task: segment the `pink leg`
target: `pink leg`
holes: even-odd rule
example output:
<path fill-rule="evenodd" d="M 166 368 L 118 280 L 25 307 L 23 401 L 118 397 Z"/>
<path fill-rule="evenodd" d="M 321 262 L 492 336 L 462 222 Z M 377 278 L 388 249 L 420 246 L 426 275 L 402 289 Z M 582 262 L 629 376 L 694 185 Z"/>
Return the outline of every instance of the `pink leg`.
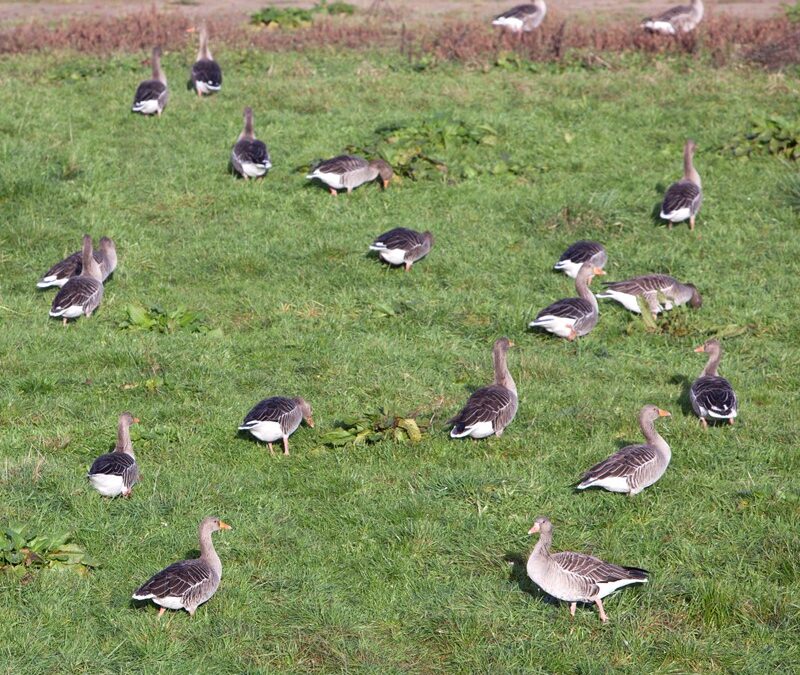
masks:
<path fill-rule="evenodd" d="M 576 610 L 576 606 L 577 604 L 578 603 L 574 602 L 570 604 L 570 614 L 572 618 L 574 618 Z"/>
<path fill-rule="evenodd" d="M 608 621 L 608 618 L 604 610 L 603 604 L 600 598 L 597 598 L 596 601 L 595 601 L 598 607 L 601 620 L 604 623 Z"/>
<path fill-rule="evenodd" d="M 578 337 L 576 332 L 573 327 L 572 329 L 571 327 L 570 332 L 570 333 L 567 337 L 568 341 L 573 341 Z"/>
<path fill-rule="evenodd" d="M 166 609 L 167 608 L 163 607 L 159 610 L 158 616 L 159 620 L 166 610 Z"/>
<path fill-rule="evenodd" d="M 729 423 L 730 425 L 734 425 L 734 418 L 729 418 Z"/>
<path fill-rule="evenodd" d="M 288 437 L 284 436 L 283 439 L 284 455 L 287 456 L 289 455 L 288 442 Z"/>
<path fill-rule="evenodd" d="M 412 263 L 408 261 L 406 261 L 405 264 L 405 271 L 407 272 L 411 269 Z"/>
<path fill-rule="evenodd" d="M 63 322 L 63 326 L 67 326 L 68 324 L 68 320 L 65 316 L 62 320 Z"/>
<path fill-rule="evenodd" d="M 708 428 L 708 424 L 706 420 L 704 418 L 700 418 L 700 422 L 703 429 L 705 430 Z"/>
<path fill-rule="evenodd" d="M 695 216 L 691 216 L 690 219 L 690 230 L 694 230 L 695 224 Z"/>
<path fill-rule="evenodd" d="M 338 194 L 337 190 L 331 187 L 329 189 L 331 195 L 333 196 L 337 196 Z"/>
<path fill-rule="evenodd" d="M 272 455 L 274 455 L 274 452 L 272 443 L 271 442 L 269 443 L 268 444 L 271 456 Z"/>

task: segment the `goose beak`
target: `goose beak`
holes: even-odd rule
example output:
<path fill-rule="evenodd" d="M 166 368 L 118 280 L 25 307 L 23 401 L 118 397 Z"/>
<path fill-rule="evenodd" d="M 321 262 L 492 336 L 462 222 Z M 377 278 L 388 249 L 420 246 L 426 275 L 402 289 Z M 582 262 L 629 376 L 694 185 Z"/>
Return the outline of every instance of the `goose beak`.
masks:
<path fill-rule="evenodd" d="M 593 271 L 594 276 L 595 275 L 606 275 L 606 273 L 604 269 L 597 267 L 595 267 Z"/>
<path fill-rule="evenodd" d="M 382 180 L 382 185 L 384 190 L 387 189 L 390 183 L 390 179 L 388 180 Z"/>
<path fill-rule="evenodd" d="M 306 422 L 307 424 L 310 428 L 314 428 L 314 422 L 313 417 L 310 416 L 306 418 Z"/>
<path fill-rule="evenodd" d="M 509 341 L 509 347 L 514 347 L 516 346 L 514 342 L 510 340 Z"/>
<path fill-rule="evenodd" d="M 527 533 L 530 535 L 537 533 L 540 531 L 540 527 L 539 523 L 534 523 L 534 524 Z"/>
<path fill-rule="evenodd" d="M 138 417 L 134 417 L 132 421 L 134 423 L 140 423 L 140 419 Z"/>
<path fill-rule="evenodd" d="M 702 353 L 705 351 L 704 346 L 705 345 L 701 345 L 697 347 L 693 350 L 693 351 L 697 353 Z"/>
<path fill-rule="evenodd" d="M 229 530 L 233 528 L 228 524 L 220 520 L 219 523 L 219 525 L 220 529 L 224 529 Z"/>
<path fill-rule="evenodd" d="M 194 27 L 190 27 L 186 29 L 186 33 L 192 33 L 196 32 L 196 28 Z"/>
<path fill-rule="evenodd" d="M 662 409 L 658 409 L 658 413 L 659 417 L 670 417 L 671 413 L 667 411 Z"/>

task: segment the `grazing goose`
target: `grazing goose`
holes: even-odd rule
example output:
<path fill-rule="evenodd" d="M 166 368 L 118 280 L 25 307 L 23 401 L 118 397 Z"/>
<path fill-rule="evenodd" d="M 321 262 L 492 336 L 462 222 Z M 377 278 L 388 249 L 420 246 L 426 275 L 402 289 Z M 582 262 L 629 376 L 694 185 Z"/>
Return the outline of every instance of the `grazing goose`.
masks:
<path fill-rule="evenodd" d="M 597 294 L 598 298 L 606 298 L 615 300 L 632 312 L 641 313 L 639 298 L 644 300 L 654 315 L 666 310 L 670 310 L 677 306 L 689 303 L 692 308 L 699 308 L 702 304 L 702 297 L 694 285 L 681 283 L 671 276 L 660 274 L 654 274 L 636 277 L 626 280 L 615 282 L 604 282 L 605 290 Z"/>
<path fill-rule="evenodd" d="M 665 35 L 676 35 L 680 33 L 686 33 L 694 30 L 703 18 L 704 8 L 702 0 L 691 0 L 689 5 L 676 6 L 654 17 L 646 19 L 641 24 L 645 31 Z"/>
<path fill-rule="evenodd" d="M 535 320 L 530 323 L 528 327 L 539 327 L 558 336 L 563 337 L 571 341 L 590 332 L 596 324 L 598 319 L 598 305 L 595 297 L 587 287 L 595 275 L 604 275 L 605 271 L 589 262 L 584 262 L 581 267 L 576 277 L 575 285 L 579 297 L 570 298 L 559 300 L 540 311 Z"/>
<path fill-rule="evenodd" d="M 62 318 L 65 327 L 69 319 L 78 318 L 82 313 L 89 317 L 99 305 L 103 296 L 102 272 L 98 263 L 93 256 L 92 241 L 90 235 L 84 235 L 83 239 L 82 260 L 82 269 L 80 275 L 69 278 L 54 298 L 49 315 L 56 318 Z"/>
<path fill-rule="evenodd" d="M 577 602 L 593 603 L 597 605 L 602 623 L 608 621 L 603 605 L 602 599 L 619 588 L 634 583 L 647 583 L 649 572 L 640 568 L 620 566 L 606 562 L 590 555 L 574 552 L 550 553 L 553 526 L 547 517 L 538 517 L 530 529 L 529 534 L 539 533 L 540 537 L 527 562 L 527 573 L 531 580 L 544 591 L 556 599 L 570 603 L 570 615 L 575 616 Z"/>
<path fill-rule="evenodd" d="M 378 252 L 381 259 L 391 265 L 405 265 L 405 271 L 409 271 L 413 263 L 428 254 L 434 242 L 434 238 L 431 232 L 427 231 L 422 233 L 410 229 L 399 227 L 386 232 L 374 240 L 369 249 Z"/>
<path fill-rule="evenodd" d="M 169 95 L 166 77 L 161 67 L 161 50 L 158 46 L 152 50 L 152 78 L 140 83 L 137 89 L 131 111 L 147 115 L 157 114 L 159 117 L 166 106 Z"/>
<path fill-rule="evenodd" d="M 720 342 L 716 339 L 711 339 L 693 350 L 696 352 L 709 354 L 709 360 L 700 375 L 692 384 L 690 390 L 690 400 L 693 409 L 700 419 L 703 429 L 708 427 L 707 418 L 727 420 L 729 424 L 733 425 L 737 412 L 738 401 L 735 393 L 729 381 L 716 373 L 722 354 Z"/>
<path fill-rule="evenodd" d="M 272 443 L 282 439 L 284 450 L 284 455 L 289 455 L 288 438 L 299 426 L 303 418 L 309 427 L 314 428 L 311 406 L 302 397 L 290 398 L 278 396 L 262 400 L 249 411 L 238 429 L 244 431 L 248 431 L 257 439 L 268 444 L 270 453 L 274 454 Z"/>
<path fill-rule="evenodd" d="M 453 426 L 449 435 L 454 438 L 471 437 L 475 439 L 485 438 L 493 434 L 500 436 L 514 418 L 518 407 L 518 399 L 516 385 L 507 367 L 507 350 L 514 345 L 508 338 L 504 337 L 496 341 L 493 348 L 494 384 L 480 388 L 473 392 L 463 409 L 446 423 Z"/>
<path fill-rule="evenodd" d="M 244 128 L 232 150 L 231 161 L 234 170 L 245 179 L 263 177 L 272 166 L 268 149 L 265 143 L 255 138 L 253 123 L 253 112 L 250 107 L 246 107 L 243 112 L 244 120 Z"/>
<path fill-rule="evenodd" d="M 222 72 L 220 66 L 213 58 L 208 46 L 208 34 L 206 25 L 202 25 L 199 32 L 199 48 L 197 54 L 196 60 L 192 67 L 191 74 L 191 80 L 198 97 L 211 94 L 220 90 L 222 85 Z"/>
<path fill-rule="evenodd" d="M 133 487 L 139 480 L 139 471 L 133 451 L 129 428 L 131 424 L 140 422 L 131 413 L 125 412 L 119 416 L 117 436 L 117 443 L 113 451 L 96 458 L 90 468 L 87 477 L 91 484 L 102 496 L 115 497 L 121 494 L 125 497 L 129 497 Z"/>
<path fill-rule="evenodd" d="M 185 609 L 193 616 L 198 606 L 210 599 L 215 593 L 221 580 L 222 566 L 220 559 L 213 546 L 211 533 L 223 529 L 231 529 L 231 526 L 216 517 L 206 517 L 201 522 L 199 528 L 199 539 L 200 557 L 196 559 L 183 560 L 170 565 L 156 574 L 134 592 L 132 596 L 134 600 L 152 600 L 161 607 L 158 614 L 159 619 L 166 609 Z"/>
<path fill-rule="evenodd" d="M 702 203 L 702 189 L 700 177 L 693 164 L 693 158 L 696 148 L 695 142 L 687 139 L 684 149 L 684 177 L 670 186 L 665 194 L 660 213 L 661 218 L 670 222 L 670 229 L 674 223 L 682 222 L 689 219 L 690 225 L 690 231 L 694 229 L 696 215 L 699 211 Z"/>
<path fill-rule="evenodd" d="M 57 263 L 46 272 L 36 285 L 40 288 L 63 287 L 70 277 L 81 275 L 82 267 L 82 251 L 77 251 Z M 100 249 L 93 252 L 94 259 L 100 266 L 103 282 L 113 272 L 117 264 L 116 248 L 112 239 L 103 236 L 100 241 Z"/>
<path fill-rule="evenodd" d="M 546 16 L 547 10 L 546 3 L 542 0 L 535 0 L 530 4 L 524 4 L 516 6 L 494 18 L 492 25 L 497 26 L 516 34 L 526 32 L 531 32 L 540 26 Z"/>
<path fill-rule="evenodd" d="M 576 278 L 582 264 L 587 262 L 598 268 L 603 268 L 607 262 L 607 254 L 603 245 L 598 242 L 583 240 L 579 240 L 571 245 L 561 256 L 558 262 L 554 265 L 554 269 L 563 271 L 567 275 L 572 278 Z"/>
<path fill-rule="evenodd" d="M 367 160 L 359 156 L 341 155 L 331 159 L 325 160 L 316 165 L 306 177 L 308 179 L 318 179 L 329 187 L 330 194 L 336 196 L 338 189 L 346 189 L 348 194 L 356 187 L 380 177 L 381 183 L 385 190 L 388 186 L 390 181 L 394 174 L 390 165 L 382 159 Z"/>
<path fill-rule="evenodd" d="M 647 443 L 642 445 L 633 445 L 625 447 L 591 468 L 584 474 L 577 488 L 581 490 L 592 487 L 600 487 L 609 491 L 626 493 L 631 497 L 658 481 L 666 471 L 671 459 L 671 448 L 655 429 L 654 422 L 660 417 L 670 416 L 670 413 L 653 405 L 646 405 L 641 410 L 639 416 L 639 424 Z"/>

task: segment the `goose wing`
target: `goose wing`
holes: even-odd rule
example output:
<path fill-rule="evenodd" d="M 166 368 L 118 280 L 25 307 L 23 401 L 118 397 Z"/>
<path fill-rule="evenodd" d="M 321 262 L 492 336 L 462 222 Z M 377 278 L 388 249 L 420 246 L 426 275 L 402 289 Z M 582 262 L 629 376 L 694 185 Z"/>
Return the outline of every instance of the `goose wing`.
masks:
<path fill-rule="evenodd" d="M 532 15 L 536 14 L 538 10 L 536 6 L 532 4 L 521 4 L 510 9 L 496 16 L 494 20 L 503 19 L 515 19 L 524 20 Z"/>
<path fill-rule="evenodd" d="M 416 231 L 400 227 L 391 230 L 381 235 L 375 239 L 372 246 L 378 249 L 394 249 L 409 250 L 423 243 L 422 236 Z"/>
<path fill-rule="evenodd" d="M 463 409 L 454 417 L 447 422 L 459 431 L 483 422 L 491 422 L 496 426 L 505 426 L 513 416 L 516 410 L 516 398 L 511 390 L 499 385 L 490 385 L 477 390 L 471 395 Z"/>
<path fill-rule="evenodd" d="M 612 583 L 618 581 L 630 579 L 644 580 L 647 576 L 647 571 L 639 568 L 621 566 L 609 563 L 590 555 L 573 552 L 560 552 L 552 555 L 552 559 L 565 571 L 594 584 Z"/>
<path fill-rule="evenodd" d="M 91 311 L 99 305 L 103 292 L 103 286 L 101 282 L 91 277 L 85 276 L 71 277 L 66 284 L 59 291 L 52 302 L 51 314 L 56 316 L 68 308 L 75 306 L 82 306 L 85 311 Z"/>
<path fill-rule="evenodd" d="M 570 261 L 574 263 L 583 263 L 590 260 L 595 255 L 606 252 L 603 245 L 597 242 L 585 240 L 579 240 L 568 247 L 561 256 L 558 262 Z"/>
<path fill-rule="evenodd" d="M 147 80 L 140 83 L 136 91 L 134 101 L 134 106 L 143 102 L 153 100 L 158 100 L 166 91 L 166 85 L 160 81 L 156 80 Z"/>
<path fill-rule="evenodd" d="M 690 397 L 693 407 L 705 410 L 708 416 L 721 418 L 730 418 L 736 416 L 738 404 L 736 395 L 729 381 L 723 377 L 717 376 L 702 376 L 694 381 L 690 389 Z"/>
<path fill-rule="evenodd" d="M 688 209 L 691 214 L 696 213 L 699 209 L 702 198 L 700 187 L 692 181 L 686 180 L 680 180 L 669 187 L 664 197 L 661 212 L 663 214 L 670 214 L 683 209 Z"/>
<path fill-rule="evenodd" d="M 546 316 L 553 316 L 561 318 L 578 320 L 593 313 L 594 309 L 590 302 L 581 298 L 568 298 L 559 300 L 540 311 L 537 315 L 536 320 Z"/>
<path fill-rule="evenodd" d="M 220 67 L 216 61 L 207 59 L 200 59 L 193 64 L 191 73 L 193 81 L 204 83 L 210 87 L 217 89 L 221 87 L 222 83 L 222 72 Z"/>
<path fill-rule="evenodd" d="M 675 279 L 667 275 L 659 274 L 645 275 L 629 279 L 616 282 L 604 282 L 603 284 L 606 288 L 628 294 L 635 295 L 643 295 L 648 293 L 659 292 L 665 293 L 669 290 L 677 283 Z"/>
<path fill-rule="evenodd" d="M 256 139 L 240 139 L 235 145 L 233 151 L 234 157 L 241 163 L 248 163 L 264 165 L 271 164 L 268 149 L 265 143 Z"/>
<path fill-rule="evenodd" d="M 135 591 L 133 595 L 133 599 L 142 599 L 176 597 L 186 600 L 192 597 L 196 593 L 204 589 L 206 585 L 213 582 L 216 576 L 212 568 L 200 559 L 191 559 L 174 563 L 157 573 Z"/>
<path fill-rule="evenodd" d="M 100 456 L 95 459 L 89 470 L 89 475 L 100 474 L 122 476 L 135 464 L 135 460 L 131 455 L 121 452 L 112 452 Z"/>
<path fill-rule="evenodd" d="M 691 14 L 691 6 L 679 5 L 668 9 L 660 14 L 647 20 L 670 22 L 675 19 L 686 15 Z"/>
<path fill-rule="evenodd" d="M 68 256 L 54 265 L 45 273 L 36 285 L 43 288 L 54 285 L 63 285 L 69 278 L 79 275 L 82 269 L 82 253 L 79 251 Z"/>
<path fill-rule="evenodd" d="M 302 416 L 299 406 L 294 400 L 284 397 L 271 397 L 260 402 L 249 411 L 241 427 L 246 428 L 262 422 L 277 422 L 285 432 L 297 427 Z"/>
<path fill-rule="evenodd" d="M 578 487 L 587 487 L 596 482 L 611 478 L 625 478 L 633 476 L 647 467 L 651 464 L 656 462 L 656 451 L 648 445 L 631 445 L 623 448 L 606 459 L 587 470 L 582 477 Z"/>
<path fill-rule="evenodd" d="M 312 173 L 326 173 L 342 175 L 354 171 L 366 168 L 370 165 L 365 159 L 357 156 L 341 155 L 336 157 L 323 161 L 314 167 Z"/>

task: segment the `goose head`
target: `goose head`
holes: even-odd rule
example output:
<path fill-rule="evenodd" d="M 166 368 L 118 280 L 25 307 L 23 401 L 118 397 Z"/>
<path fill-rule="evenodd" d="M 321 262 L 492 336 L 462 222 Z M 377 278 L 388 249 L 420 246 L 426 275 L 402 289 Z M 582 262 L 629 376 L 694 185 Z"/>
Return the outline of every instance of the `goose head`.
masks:
<path fill-rule="evenodd" d="M 378 176 L 380 177 L 383 189 L 386 189 L 394 175 L 392 167 L 384 159 L 374 159 L 369 162 L 369 166 L 378 172 Z"/>
<path fill-rule="evenodd" d="M 301 413 L 306 423 L 310 428 L 314 428 L 314 423 L 312 409 L 309 403 L 305 401 L 301 396 L 295 399 L 301 411 Z"/>
<path fill-rule="evenodd" d="M 529 529 L 528 534 L 530 535 L 538 533 L 550 533 L 552 530 L 552 524 L 550 520 L 546 517 L 540 515 L 535 521 L 531 528 Z"/>

